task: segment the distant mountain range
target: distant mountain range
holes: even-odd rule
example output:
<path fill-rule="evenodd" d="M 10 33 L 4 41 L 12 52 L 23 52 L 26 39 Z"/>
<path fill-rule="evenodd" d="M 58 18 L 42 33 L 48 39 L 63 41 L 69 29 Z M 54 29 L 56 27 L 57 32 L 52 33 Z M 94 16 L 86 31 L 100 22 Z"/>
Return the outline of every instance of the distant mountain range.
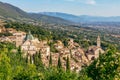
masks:
<path fill-rule="evenodd" d="M 15 19 L 15 20 L 19 19 L 23 19 L 23 18 L 36 20 L 42 22 L 48 23 L 52 23 L 56 24 L 54 23 L 59 24 L 69 24 L 73 23 L 73 22 L 66 20 L 65 20 L 62 18 L 51 16 L 49 16 L 41 14 L 32 13 L 28 13 L 24 11 L 19 8 L 7 3 L 0 2 L 0 17 L 11 18 Z"/>
<path fill-rule="evenodd" d="M 28 13 L 24 11 L 19 8 L 7 3 L 0 2 L 0 19 L 1 17 L 8 18 L 12 18 L 16 20 L 18 19 L 33 20 L 40 22 L 50 23 L 59 24 L 76 24 L 76 23 L 78 24 L 82 22 L 120 22 L 120 16 L 112 17 L 108 17 L 92 16 L 84 15 L 78 16 L 70 14 L 57 12 L 48 12 L 32 13 Z"/>
<path fill-rule="evenodd" d="M 64 19 L 59 17 L 51 16 L 42 14 L 32 13 L 28 13 L 30 17 L 31 18 L 35 20 L 42 21 L 47 23 L 51 23 L 64 24 L 74 24 L 74 22 L 67 20 Z"/>
<path fill-rule="evenodd" d="M 57 12 L 42 12 L 38 14 L 44 14 L 45 15 L 57 17 L 62 18 L 66 20 L 70 20 L 69 21 L 80 23 L 78 22 L 120 22 L 120 16 L 106 17 L 96 16 L 82 15 L 78 16 L 70 14 L 63 13 Z"/>

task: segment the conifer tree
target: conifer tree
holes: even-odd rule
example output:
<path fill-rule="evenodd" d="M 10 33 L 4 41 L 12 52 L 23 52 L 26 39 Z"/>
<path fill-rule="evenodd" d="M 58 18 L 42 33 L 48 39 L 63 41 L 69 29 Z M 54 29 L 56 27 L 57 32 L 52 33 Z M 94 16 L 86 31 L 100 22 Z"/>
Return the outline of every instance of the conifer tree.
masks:
<path fill-rule="evenodd" d="M 61 68 L 62 66 L 60 56 L 59 55 L 58 62 L 58 66 L 56 67 Z"/>
<path fill-rule="evenodd" d="M 38 63 L 39 66 L 43 67 L 43 64 L 41 54 L 39 50 L 38 59 L 39 62 Z"/>
<path fill-rule="evenodd" d="M 21 52 L 21 47 L 19 45 L 18 50 L 18 52 Z"/>
<path fill-rule="evenodd" d="M 28 54 L 26 57 L 26 63 L 28 63 Z"/>
<path fill-rule="evenodd" d="M 38 57 L 41 63 L 42 63 L 42 59 L 40 51 L 39 52 L 39 53 Z"/>
<path fill-rule="evenodd" d="M 67 55 L 66 66 L 66 71 L 69 72 L 70 70 L 70 64 L 69 57 Z"/>
<path fill-rule="evenodd" d="M 35 65 L 35 54 L 33 54 L 33 61 Z"/>
<path fill-rule="evenodd" d="M 52 56 L 50 52 L 50 54 L 49 65 L 50 67 L 52 64 Z"/>
<path fill-rule="evenodd" d="M 30 63 L 30 61 L 28 53 L 27 54 L 26 59 L 26 63 Z"/>
<path fill-rule="evenodd" d="M 31 65 L 33 63 L 32 60 L 33 62 L 33 57 L 31 55 L 30 57 L 30 61 Z"/>
<path fill-rule="evenodd" d="M 44 67 L 42 62 L 41 53 L 39 52 L 40 53 L 36 52 L 36 54 L 34 54 L 33 58 L 35 66 L 36 64 L 36 69 L 39 70 Z"/>
<path fill-rule="evenodd" d="M 72 52 L 70 48 L 70 57 L 73 58 L 72 56 Z"/>
<path fill-rule="evenodd" d="M 22 58 L 22 53 L 20 45 L 18 48 L 18 54 L 20 57 L 20 62 Z"/>
<path fill-rule="evenodd" d="M 35 53 L 33 57 L 34 61 L 34 63 L 37 67 L 38 66 L 40 61 L 39 59 L 39 55 L 36 51 L 36 55 Z"/>

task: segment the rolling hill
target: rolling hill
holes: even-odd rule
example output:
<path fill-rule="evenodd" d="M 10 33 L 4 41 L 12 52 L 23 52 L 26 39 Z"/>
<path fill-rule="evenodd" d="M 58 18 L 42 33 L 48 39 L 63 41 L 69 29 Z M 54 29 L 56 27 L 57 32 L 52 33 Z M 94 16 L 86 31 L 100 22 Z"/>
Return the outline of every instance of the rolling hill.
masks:
<path fill-rule="evenodd" d="M 38 14 L 41 14 L 51 16 L 62 18 L 66 20 L 67 20 L 79 23 L 80 22 L 120 22 L 120 16 L 114 16 L 108 17 L 96 16 L 82 15 L 78 16 L 70 14 L 57 12 L 41 12 Z"/>
<path fill-rule="evenodd" d="M 24 17 L 28 18 L 29 16 L 27 13 L 20 9 L 14 6 L 7 3 L 0 2 L 0 15 L 6 17 L 16 18 L 20 17 Z"/>
<path fill-rule="evenodd" d="M 44 22 L 48 23 L 52 23 L 63 24 L 74 24 L 74 22 L 67 20 L 65 20 L 65 19 L 53 16 L 50 16 L 41 14 L 33 13 L 29 13 L 29 15 L 32 19 Z"/>
<path fill-rule="evenodd" d="M 47 23 L 62 24 L 70 24 L 73 22 L 66 20 L 65 20 L 61 18 L 49 16 L 41 14 L 32 13 L 28 13 L 19 8 L 7 3 L 0 2 L 0 17 L 4 17 L 5 19 L 10 18 L 14 19 L 15 20 L 21 19 L 22 21 L 25 17 L 25 20 L 29 20 L 27 21 L 28 23 L 30 19 L 31 20 L 35 20 L 39 22 L 40 21 Z"/>
<path fill-rule="evenodd" d="M 57 12 L 41 12 L 37 14 L 41 14 L 51 16 L 62 18 L 66 20 L 67 20 L 74 22 L 79 22 L 80 20 L 81 19 L 77 16 L 70 14 Z"/>

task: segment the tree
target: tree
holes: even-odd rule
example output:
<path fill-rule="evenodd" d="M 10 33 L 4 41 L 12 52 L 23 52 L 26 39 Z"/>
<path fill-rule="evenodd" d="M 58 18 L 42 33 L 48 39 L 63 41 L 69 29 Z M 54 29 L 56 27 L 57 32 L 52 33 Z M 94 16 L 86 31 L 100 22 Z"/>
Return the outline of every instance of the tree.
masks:
<path fill-rule="evenodd" d="M 115 50 L 112 50 L 112 49 L 107 52 L 108 53 L 102 54 L 100 55 L 99 59 L 97 59 L 88 67 L 86 71 L 87 71 L 89 77 L 90 77 L 94 80 L 114 80 L 115 76 L 120 73 L 118 71 L 120 70 L 118 70 L 120 67 L 120 55 L 115 52 Z"/>
<path fill-rule="evenodd" d="M 36 66 L 33 64 L 28 64 L 27 66 L 22 69 L 21 70 L 16 76 L 14 76 L 13 80 L 35 80 L 36 76 L 37 78 L 37 73 Z"/>
<path fill-rule="evenodd" d="M 40 51 L 39 53 L 34 54 L 33 57 L 34 64 L 36 65 L 36 69 L 39 71 L 43 70 L 44 68 L 42 61 L 41 55 Z"/>
<path fill-rule="evenodd" d="M 52 56 L 50 52 L 50 54 L 49 65 L 50 67 L 52 64 Z"/>
<path fill-rule="evenodd" d="M 11 74 L 12 76 L 12 69 L 10 63 L 10 58 L 8 57 L 7 56 L 5 53 L 1 53 L 0 56 L 0 80 L 11 80 L 12 79 Z"/>
<path fill-rule="evenodd" d="M 29 57 L 27 53 L 26 59 L 26 63 L 29 63 L 28 57 Z"/>
<path fill-rule="evenodd" d="M 68 39 L 65 39 L 63 42 L 64 46 L 66 46 L 67 48 L 68 44 Z"/>
<path fill-rule="evenodd" d="M 57 64 L 58 69 L 62 68 L 61 59 L 60 58 L 60 54 L 58 60 L 58 66 Z"/>
<path fill-rule="evenodd" d="M 38 66 L 39 58 L 38 57 L 38 53 L 37 53 L 33 55 L 33 60 L 35 65 Z"/>
<path fill-rule="evenodd" d="M 67 72 L 61 69 L 60 70 L 55 68 L 50 68 L 50 69 L 45 71 L 47 72 L 43 75 L 45 75 L 45 80 L 80 80 L 78 79 L 79 75 L 78 77 L 77 73 L 71 72 L 72 73 L 67 73 Z"/>
<path fill-rule="evenodd" d="M 38 57 L 41 63 L 42 63 L 42 61 L 41 52 L 39 50 L 39 54 Z"/>
<path fill-rule="evenodd" d="M 20 45 L 18 48 L 18 53 L 21 54 L 22 54 Z"/>
<path fill-rule="evenodd" d="M 69 72 L 70 72 L 70 64 L 69 57 L 67 55 L 66 67 L 66 71 Z"/>
<path fill-rule="evenodd" d="M 33 64 L 33 56 L 30 55 L 30 63 Z"/>
<path fill-rule="evenodd" d="M 20 45 L 18 48 L 18 54 L 20 57 L 20 62 L 22 58 L 22 53 Z"/>
<path fill-rule="evenodd" d="M 86 68 L 84 68 L 79 72 L 79 76 L 78 80 L 93 80 L 89 77 L 88 77 L 87 73 Z"/>

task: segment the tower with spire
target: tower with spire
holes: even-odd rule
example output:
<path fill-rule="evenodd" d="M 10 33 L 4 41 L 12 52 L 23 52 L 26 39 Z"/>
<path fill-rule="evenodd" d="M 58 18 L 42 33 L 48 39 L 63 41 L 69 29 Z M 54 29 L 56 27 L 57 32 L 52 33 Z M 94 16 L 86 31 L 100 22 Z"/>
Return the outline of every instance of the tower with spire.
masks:
<path fill-rule="evenodd" d="M 97 47 L 101 47 L 101 43 L 100 36 L 98 34 L 97 41 Z"/>

